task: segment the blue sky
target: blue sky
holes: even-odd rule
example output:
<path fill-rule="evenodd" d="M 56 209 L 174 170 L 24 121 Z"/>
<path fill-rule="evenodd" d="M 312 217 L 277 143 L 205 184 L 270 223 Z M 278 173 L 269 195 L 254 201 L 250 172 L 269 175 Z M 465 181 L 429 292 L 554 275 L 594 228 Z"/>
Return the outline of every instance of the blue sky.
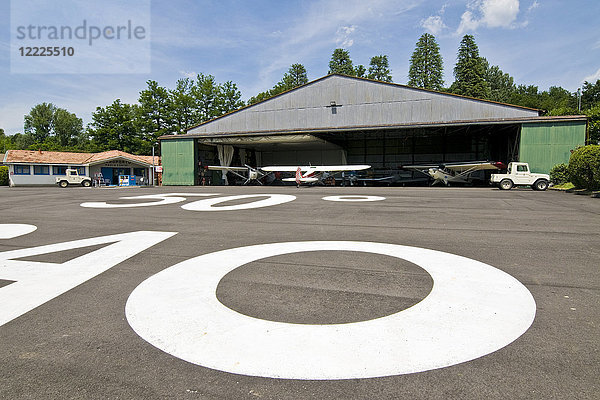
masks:
<path fill-rule="evenodd" d="M 119 57 L 98 56 L 90 70 L 98 70 L 105 64 L 109 73 L 20 73 L 11 67 L 11 55 L 18 58 L 17 47 L 10 43 L 17 27 L 11 25 L 11 2 L 0 0 L 0 126 L 9 134 L 23 131 L 23 117 L 36 103 L 51 102 L 76 114 L 88 124 L 96 107 L 109 105 L 118 97 L 124 102 L 135 103 L 147 80 L 152 79 L 169 88 L 180 78 L 201 73 L 214 75 L 218 82 L 233 81 L 241 91 L 244 100 L 273 86 L 293 63 L 301 63 L 307 68 L 309 80 L 327 75 L 329 60 L 334 49 L 340 47 L 348 49 L 355 64 L 368 66 L 371 56 L 387 54 L 395 83 L 406 84 L 410 57 L 421 34 L 428 31 L 436 36 L 443 58 L 446 85 L 451 85 L 459 42 L 464 34 L 473 34 L 482 56 L 512 76 L 518 84 L 536 85 L 544 91 L 554 84 L 575 92 L 584 80 L 594 81 L 600 77 L 600 0 L 565 1 L 553 0 L 479 0 L 457 1 L 395 0 L 249 1 L 195 1 L 189 0 L 151 1 L 147 39 L 151 53 L 150 62 L 145 62 L 142 52 L 128 51 L 127 63 L 135 72 L 119 73 L 108 69 L 109 62 Z M 81 7 L 78 12 L 64 5 L 69 2 L 55 2 L 38 17 L 59 24 L 71 18 L 73 24 L 81 22 L 83 16 L 93 15 L 108 24 L 111 17 L 122 20 L 144 21 L 144 4 L 149 5 L 151 0 L 138 0 L 123 9 L 121 2 L 114 0 L 100 2 L 68 0 Z M 14 0 L 12 9 L 33 17 L 36 4 L 44 4 L 39 0 Z M 62 61 L 49 59 L 48 64 Z"/>

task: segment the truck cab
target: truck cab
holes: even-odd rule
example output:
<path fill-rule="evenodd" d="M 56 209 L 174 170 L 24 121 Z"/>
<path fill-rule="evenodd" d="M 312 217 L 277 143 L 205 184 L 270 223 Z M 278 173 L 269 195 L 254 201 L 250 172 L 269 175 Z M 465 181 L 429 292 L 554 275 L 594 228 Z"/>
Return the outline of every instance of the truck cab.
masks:
<path fill-rule="evenodd" d="M 516 162 L 510 162 L 506 174 L 492 174 L 490 180 L 491 183 L 496 185 L 503 190 L 508 190 L 515 186 L 531 186 L 532 189 L 542 191 L 547 189 L 549 185 L 550 179 L 549 174 L 531 173 L 528 163 Z"/>

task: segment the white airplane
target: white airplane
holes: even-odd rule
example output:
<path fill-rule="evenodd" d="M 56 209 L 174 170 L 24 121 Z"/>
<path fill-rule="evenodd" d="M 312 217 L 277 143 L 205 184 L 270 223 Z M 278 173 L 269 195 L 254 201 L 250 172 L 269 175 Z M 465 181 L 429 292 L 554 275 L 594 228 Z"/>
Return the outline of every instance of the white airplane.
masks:
<path fill-rule="evenodd" d="M 291 182 L 296 182 L 298 185 L 303 184 L 315 184 L 321 182 L 328 177 L 343 171 L 355 171 L 369 169 L 370 165 L 336 165 L 314 166 L 269 166 L 258 168 L 253 168 L 247 165 L 243 167 L 208 166 L 208 170 L 217 170 L 231 172 L 237 176 L 245 179 L 244 185 L 254 180 L 261 184 L 260 179 L 273 172 L 296 172 L 295 178 L 283 178 L 282 181 Z"/>
<path fill-rule="evenodd" d="M 245 180 L 243 184 L 245 185 L 251 182 L 256 182 L 262 185 L 260 179 L 267 175 L 257 168 L 253 168 L 247 165 L 243 167 L 217 166 L 206 166 L 210 170 L 217 170 L 221 171 L 230 172 L 239 177 Z"/>
<path fill-rule="evenodd" d="M 272 166 L 262 167 L 261 170 L 268 172 L 296 172 L 295 178 L 283 178 L 282 181 L 295 182 L 298 186 L 302 184 L 316 184 L 337 173 L 345 171 L 355 171 L 369 169 L 371 165 L 340 165 L 334 166 L 327 165 L 323 166 Z"/>
<path fill-rule="evenodd" d="M 415 170 L 426 174 L 434 179 L 433 185 L 439 182 L 449 185 L 449 183 L 468 183 L 472 182 L 471 176 L 474 172 L 484 170 L 495 170 L 506 169 L 506 164 L 499 162 L 494 162 L 482 161 L 480 162 L 448 163 L 437 166 L 427 165 L 420 165 L 404 166 L 401 168 Z"/>

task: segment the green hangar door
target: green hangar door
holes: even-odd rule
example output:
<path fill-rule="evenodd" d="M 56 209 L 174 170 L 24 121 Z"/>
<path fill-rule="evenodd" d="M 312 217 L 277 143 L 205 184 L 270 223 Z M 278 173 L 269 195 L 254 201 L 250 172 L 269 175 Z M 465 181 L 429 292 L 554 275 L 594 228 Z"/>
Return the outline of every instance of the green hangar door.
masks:
<path fill-rule="evenodd" d="M 586 135 L 586 120 L 582 121 L 529 123 L 522 124 L 519 154 L 520 161 L 528 163 L 532 172 L 549 173 L 553 166 L 557 164 L 569 162 L 571 151 L 580 146 L 585 145 Z"/>
<path fill-rule="evenodd" d="M 163 169 L 163 185 L 175 185 L 192 186 L 196 184 L 197 170 L 196 141 L 193 139 L 179 139 L 175 140 L 165 140 L 161 141 L 161 157 Z"/>

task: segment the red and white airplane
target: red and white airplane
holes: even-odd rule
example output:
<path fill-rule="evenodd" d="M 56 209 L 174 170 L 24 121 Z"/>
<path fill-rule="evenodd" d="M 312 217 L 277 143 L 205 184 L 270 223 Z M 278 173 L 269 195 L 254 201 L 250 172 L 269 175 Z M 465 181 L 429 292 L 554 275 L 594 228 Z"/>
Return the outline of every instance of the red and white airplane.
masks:
<path fill-rule="evenodd" d="M 207 166 L 211 170 L 218 170 L 230 172 L 245 179 L 244 185 L 254 180 L 260 183 L 259 179 L 271 172 L 296 172 L 295 178 L 283 178 L 282 181 L 291 182 L 295 182 L 299 185 L 304 184 L 314 184 L 322 182 L 327 178 L 338 173 L 346 171 L 356 171 L 368 169 L 372 166 L 368 165 L 348 165 L 298 166 L 269 166 L 258 168 L 253 168 L 247 165 L 243 167 Z M 247 176 L 240 173 L 247 172 Z"/>
<path fill-rule="evenodd" d="M 372 167 L 369 165 L 339 165 L 333 166 L 329 165 L 319 166 L 272 166 L 262 167 L 261 170 L 268 172 L 295 172 L 296 173 L 294 178 L 283 178 L 282 181 L 292 182 L 296 182 L 297 185 L 306 184 L 316 184 L 337 173 L 347 171 L 353 171 L 364 170 Z"/>

